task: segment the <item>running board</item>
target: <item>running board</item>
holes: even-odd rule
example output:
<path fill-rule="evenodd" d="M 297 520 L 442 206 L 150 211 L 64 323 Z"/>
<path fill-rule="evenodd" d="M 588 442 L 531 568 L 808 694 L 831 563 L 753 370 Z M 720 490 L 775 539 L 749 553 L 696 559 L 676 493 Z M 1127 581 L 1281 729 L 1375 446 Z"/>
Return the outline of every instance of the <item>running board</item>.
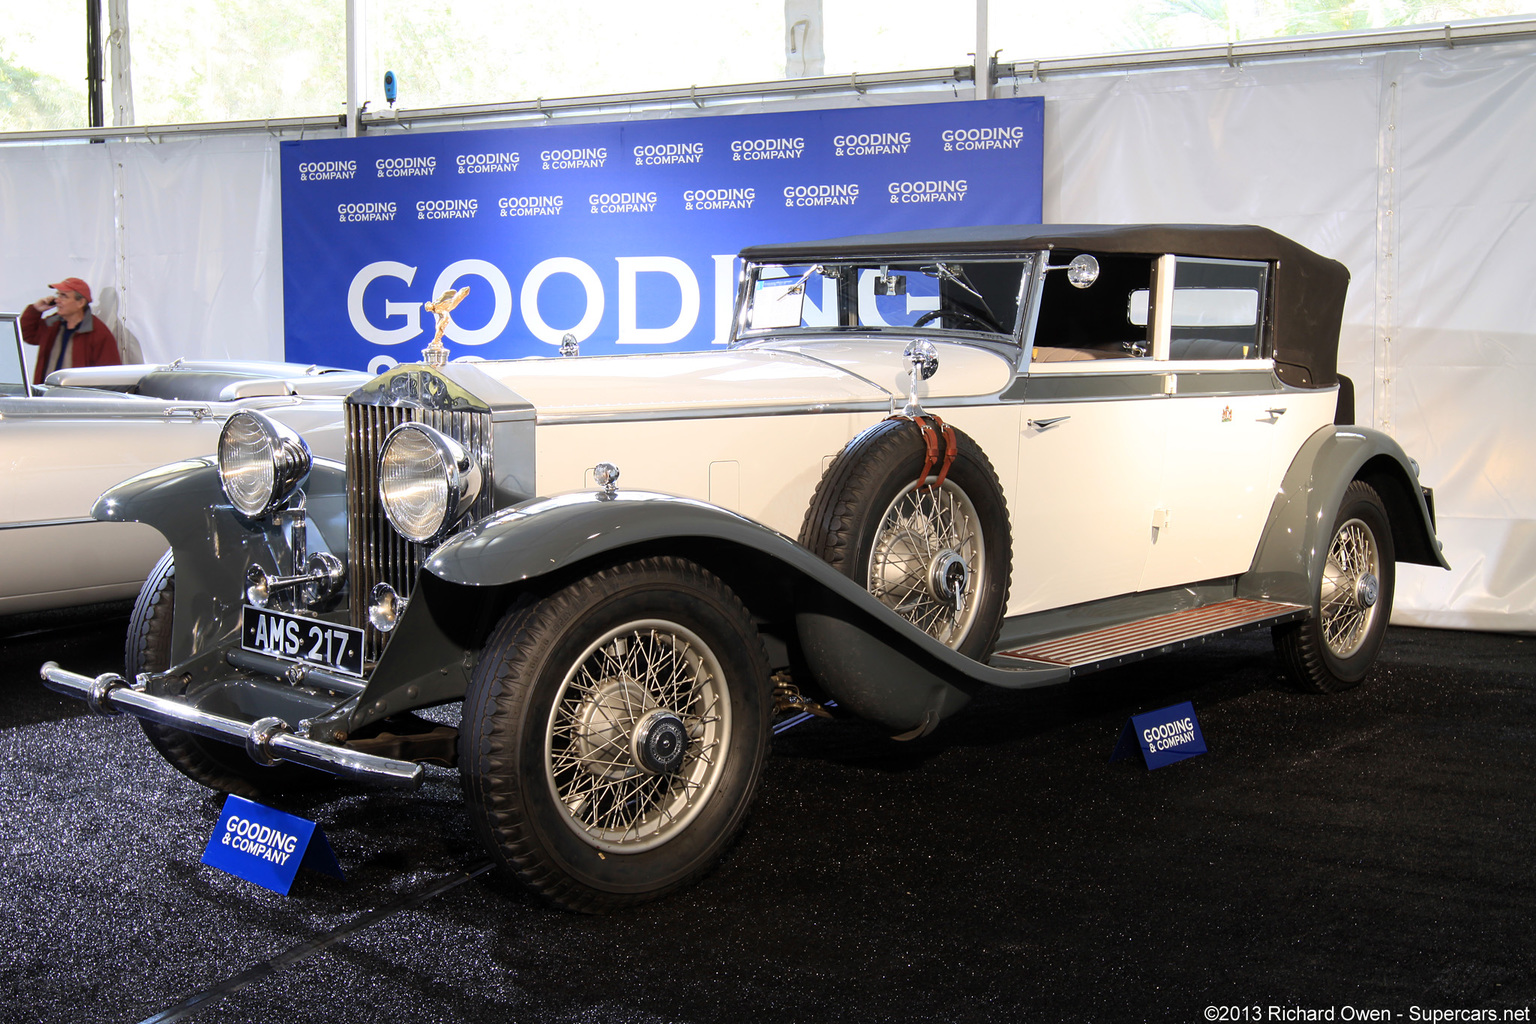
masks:
<path fill-rule="evenodd" d="M 1174 612 L 1125 624 L 995 652 L 990 662 L 994 667 L 1005 668 L 1044 664 L 1069 667 L 1074 675 L 1091 672 L 1175 650 L 1248 629 L 1291 621 L 1308 615 L 1308 606 L 1236 598 L 1201 607 Z"/>

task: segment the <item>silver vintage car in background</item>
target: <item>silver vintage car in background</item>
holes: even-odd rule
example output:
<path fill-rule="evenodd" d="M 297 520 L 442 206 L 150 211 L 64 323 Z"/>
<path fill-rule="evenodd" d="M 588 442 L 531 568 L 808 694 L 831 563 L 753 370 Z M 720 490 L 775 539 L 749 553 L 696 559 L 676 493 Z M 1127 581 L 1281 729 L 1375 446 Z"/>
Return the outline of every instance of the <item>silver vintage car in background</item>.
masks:
<path fill-rule="evenodd" d="M 212 788 L 255 795 L 328 773 L 412 785 L 424 759 L 458 765 L 470 818 L 489 851 L 530 888 L 566 908 L 600 912 L 664 894 L 707 871 L 742 823 L 763 769 L 774 712 L 836 706 L 905 738 L 927 734 L 982 686 L 1034 688 L 1243 628 L 1270 627 L 1283 665 L 1308 690 L 1342 690 L 1365 677 L 1385 636 L 1397 560 L 1443 566 L 1429 491 L 1392 438 L 1353 424 L 1350 386 L 1335 371 L 1347 270 L 1264 228 L 1152 225 L 954 229 L 746 249 L 730 347 L 706 352 L 448 363 L 437 354 L 369 381 L 346 399 L 346 463 L 313 458 L 300 435 L 259 410 L 236 413 L 222 430 L 218 456 L 158 469 L 111 489 L 95 507 L 97 519 L 152 523 L 174 551 L 147 583 L 133 617 L 128 674 L 86 678 L 49 663 L 44 680 L 104 713 L 132 713 L 172 764 Z M 412 711 L 463 700 L 458 729 L 422 722 Z"/>
<path fill-rule="evenodd" d="M 29 384 L 15 314 L 0 314 L 0 464 L 5 474 L 0 501 L 0 616 L 134 598 L 168 542 L 149 525 L 95 521 L 89 511 L 102 491 L 128 477 L 173 460 L 212 452 L 226 417 L 240 409 L 257 409 L 305 433 L 316 454 L 341 456 L 341 399 L 367 375 L 287 363 L 212 361 L 57 370 L 42 387 Z"/>

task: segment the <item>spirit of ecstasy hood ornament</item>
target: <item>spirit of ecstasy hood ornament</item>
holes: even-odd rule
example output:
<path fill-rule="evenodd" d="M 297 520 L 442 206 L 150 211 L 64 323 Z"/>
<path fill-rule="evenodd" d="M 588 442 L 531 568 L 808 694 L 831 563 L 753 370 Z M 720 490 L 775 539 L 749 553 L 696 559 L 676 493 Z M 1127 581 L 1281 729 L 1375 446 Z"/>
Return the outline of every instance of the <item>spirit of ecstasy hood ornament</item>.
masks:
<path fill-rule="evenodd" d="M 429 366 L 438 367 L 446 365 L 448 358 L 448 351 L 440 341 L 450 321 L 450 312 L 469 294 L 470 288 L 467 286 L 456 291 L 452 289 L 447 290 L 434 302 L 425 304 L 425 309 L 436 316 L 436 330 L 432 342 L 422 352 L 423 362 Z"/>

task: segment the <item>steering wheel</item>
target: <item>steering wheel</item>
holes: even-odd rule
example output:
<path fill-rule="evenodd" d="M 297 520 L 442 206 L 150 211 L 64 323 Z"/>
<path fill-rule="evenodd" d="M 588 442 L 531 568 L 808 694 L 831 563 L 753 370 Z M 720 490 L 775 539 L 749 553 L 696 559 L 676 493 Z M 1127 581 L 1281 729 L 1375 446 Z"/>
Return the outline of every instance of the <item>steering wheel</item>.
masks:
<path fill-rule="evenodd" d="M 925 312 L 914 321 L 913 327 L 921 327 L 936 319 L 947 318 L 959 322 L 956 326 L 964 326 L 967 322 L 977 329 L 995 333 L 1004 333 L 1000 328 L 985 317 L 965 310 L 964 309 L 936 309 Z"/>

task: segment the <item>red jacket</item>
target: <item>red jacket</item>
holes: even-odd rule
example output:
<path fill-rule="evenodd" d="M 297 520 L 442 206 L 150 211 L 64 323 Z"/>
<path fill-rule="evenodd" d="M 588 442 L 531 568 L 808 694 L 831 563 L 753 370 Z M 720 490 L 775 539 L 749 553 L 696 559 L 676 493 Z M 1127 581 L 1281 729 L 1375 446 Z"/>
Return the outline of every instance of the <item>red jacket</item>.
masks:
<path fill-rule="evenodd" d="M 75 367 L 116 365 L 121 362 L 118 346 L 112 332 L 87 309 L 70 342 L 71 364 Z M 39 347 L 33 383 L 41 384 L 51 356 L 54 343 L 63 324 L 62 318 L 52 314 L 47 319 L 29 303 L 23 310 L 20 320 L 22 341 Z"/>

